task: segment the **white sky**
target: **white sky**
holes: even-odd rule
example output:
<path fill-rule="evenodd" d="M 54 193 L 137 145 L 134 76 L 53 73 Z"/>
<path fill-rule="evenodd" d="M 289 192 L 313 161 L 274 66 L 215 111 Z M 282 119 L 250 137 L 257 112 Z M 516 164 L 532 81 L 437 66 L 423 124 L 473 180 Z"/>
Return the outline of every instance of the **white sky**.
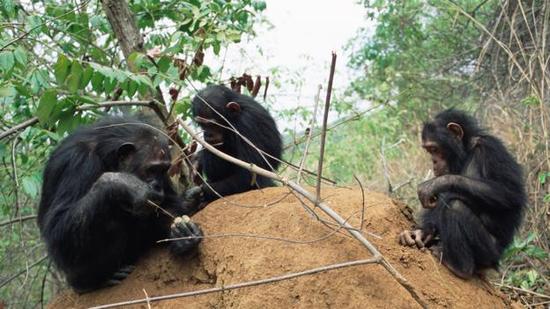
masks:
<path fill-rule="evenodd" d="M 348 57 L 343 52 L 344 45 L 354 36 L 358 29 L 367 25 L 364 8 L 353 0 L 330 1 L 320 0 L 272 0 L 267 2 L 267 8 L 262 15 L 273 25 L 273 28 L 260 27 L 256 36 L 249 42 L 243 42 L 236 46 L 232 44 L 227 52 L 224 72 L 222 78 L 227 78 L 234 74 L 239 75 L 246 72 L 254 76 L 259 74 L 263 76 L 269 76 L 273 85 L 273 78 L 278 76 L 272 73 L 271 69 L 278 68 L 283 72 L 277 82 L 281 82 L 281 89 L 276 89 L 271 85 L 268 94 L 276 94 L 275 109 L 294 107 L 298 104 L 302 106 L 313 106 L 313 98 L 320 83 L 326 88 L 332 50 L 338 54 L 336 73 L 334 83 L 334 90 L 344 89 L 351 79 L 352 72 L 346 67 Z M 305 84 L 300 88 L 291 84 L 289 79 L 300 79 L 295 77 L 301 77 Z M 324 102 L 325 95 L 322 91 L 321 96 Z"/>

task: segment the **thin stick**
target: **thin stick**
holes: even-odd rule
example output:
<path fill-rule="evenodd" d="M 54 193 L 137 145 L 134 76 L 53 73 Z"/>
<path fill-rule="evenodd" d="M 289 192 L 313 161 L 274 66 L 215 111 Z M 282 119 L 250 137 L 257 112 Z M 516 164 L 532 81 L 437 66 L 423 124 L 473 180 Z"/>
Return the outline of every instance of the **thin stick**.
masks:
<path fill-rule="evenodd" d="M 160 206 L 150 200 L 147 200 L 147 204 L 156 208 L 160 210 L 165 214 L 173 219 L 175 219 L 175 216 L 166 210 L 164 209 Z"/>
<path fill-rule="evenodd" d="M 362 200 L 362 206 L 360 222 L 360 230 L 364 229 L 363 228 L 364 223 L 365 207 L 365 195 L 363 186 L 361 182 L 356 175 L 353 175 L 354 179 L 358 182 L 359 185 L 361 190 Z"/>
<path fill-rule="evenodd" d="M 360 117 L 369 112 L 379 107 L 380 107 L 380 105 L 378 106 L 374 106 L 350 116 L 346 117 L 338 122 L 333 124 L 327 128 L 327 132 L 339 126 L 351 121 L 358 120 L 360 119 Z M 292 147 L 300 144 L 306 141 L 307 137 L 303 136 L 288 144 L 283 147 L 283 150 L 286 150 Z M 322 132 L 317 132 L 312 135 L 312 137 L 316 137 L 322 134 L 320 133 Z M 386 104 L 387 102 L 383 103 Z"/>
<path fill-rule="evenodd" d="M 326 136 L 327 129 L 328 115 L 330 108 L 330 104 L 332 88 L 335 69 L 336 61 L 336 53 L 332 51 L 332 59 L 326 96 L 324 114 L 321 134 L 320 149 L 320 155 L 318 163 L 317 179 L 316 194 L 317 201 L 320 201 L 321 197 L 321 178 L 323 165 Z"/>
<path fill-rule="evenodd" d="M 539 293 L 529 290 L 512 286 L 495 282 L 493 282 L 491 283 L 497 286 L 514 290 L 529 294 L 534 295 L 538 297 L 549 299 L 550 299 L 550 296 L 548 295 L 543 294 Z"/>
<path fill-rule="evenodd" d="M 120 302 L 93 307 L 90 309 L 101 309 L 132 305 L 148 302 L 158 301 L 195 296 L 219 292 L 260 285 L 277 282 L 281 281 L 328 271 L 348 267 L 369 264 L 380 263 L 380 257 L 373 257 L 373 258 L 329 265 L 298 272 L 290 273 L 283 275 L 268 278 L 229 285 L 195 291 L 178 293 L 174 294 L 147 298 L 148 299 L 141 299 L 124 302 Z"/>
<path fill-rule="evenodd" d="M 299 169 L 297 173 L 296 183 L 300 184 L 300 180 L 302 171 L 304 167 L 309 150 L 309 148 L 313 132 L 315 125 L 317 115 L 317 111 L 319 104 L 320 100 L 320 92 L 323 86 L 319 85 L 318 86 L 317 93 L 315 97 L 315 102 L 313 114 L 309 125 L 309 131 L 307 135 L 307 140 L 304 148 L 304 152 L 299 165 Z"/>
<path fill-rule="evenodd" d="M 38 216 L 36 215 L 26 215 L 28 216 L 24 216 L 20 217 L 5 221 L 0 223 L 0 227 L 11 224 L 19 222 L 21 222 L 34 219 Z"/>
<path fill-rule="evenodd" d="M 83 111 L 102 108 L 108 107 L 121 106 L 145 106 L 154 109 L 158 108 L 155 101 L 106 101 L 98 104 L 88 104 L 80 106 L 75 109 L 78 111 Z M 10 135 L 26 128 L 35 124 L 39 122 L 38 117 L 33 117 L 5 131 L 0 133 L 0 140 Z"/>

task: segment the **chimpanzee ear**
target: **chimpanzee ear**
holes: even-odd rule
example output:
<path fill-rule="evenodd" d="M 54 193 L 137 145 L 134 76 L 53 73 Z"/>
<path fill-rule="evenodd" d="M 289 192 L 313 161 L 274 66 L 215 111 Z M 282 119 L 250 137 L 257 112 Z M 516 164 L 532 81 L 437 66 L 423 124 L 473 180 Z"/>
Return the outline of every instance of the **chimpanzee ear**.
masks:
<path fill-rule="evenodd" d="M 133 154 L 137 149 L 134 144 L 135 143 L 127 142 L 119 146 L 118 151 L 117 149 L 117 154 L 119 161 L 123 161 Z"/>
<path fill-rule="evenodd" d="M 464 135 L 463 129 L 462 128 L 459 124 L 452 122 L 451 122 L 447 124 L 447 129 L 456 137 L 461 140 L 463 139 Z"/>
<path fill-rule="evenodd" d="M 234 101 L 227 103 L 226 106 L 227 109 L 233 112 L 235 112 L 237 113 L 241 111 L 241 109 L 240 105 L 236 102 L 232 102 Z"/>

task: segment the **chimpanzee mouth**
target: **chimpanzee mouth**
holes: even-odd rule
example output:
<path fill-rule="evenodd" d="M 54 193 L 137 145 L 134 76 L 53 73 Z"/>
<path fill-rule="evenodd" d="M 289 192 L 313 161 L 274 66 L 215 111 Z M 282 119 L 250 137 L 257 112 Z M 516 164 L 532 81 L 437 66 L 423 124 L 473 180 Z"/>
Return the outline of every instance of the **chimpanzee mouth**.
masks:
<path fill-rule="evenodd" d="M 223 140 L 215 139 L 205 139 L 206 142 L 211 145 L 215 147 L 223 146 L 224 142 Z"/>

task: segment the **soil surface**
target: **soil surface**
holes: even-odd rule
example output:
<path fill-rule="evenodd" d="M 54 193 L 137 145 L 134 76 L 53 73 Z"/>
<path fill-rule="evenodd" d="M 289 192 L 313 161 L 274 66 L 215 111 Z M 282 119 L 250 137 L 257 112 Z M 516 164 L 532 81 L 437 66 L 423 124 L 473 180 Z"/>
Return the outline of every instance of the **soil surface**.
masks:
<path fill-rule="evenodd" d="M 49 308 L 79 308 L 219 287 L 293 273 L 338 263 L 371 258 L 368 250 L 342 230 L 335 232 L 333 222 L 317 208 L 313 214 L 285 188 L 280 187 L 249 192 L 214 202 L 192 218 L 200 224 L 207 237 L 193 257 L 177 258 L 172 256 L 161 244 L 140 261 L 132 274 L 118 286 L 81 295 L 66 289 L 50 303 Z M 163 308 L 405 308 L 417 308 L 421 307 L 403 287 L 380 264 L 365 264 L 311 274 L 278 282 L 195 296 L 150 302 L 150 307 Z M 511 305 L 482 279 L 463 280 L 454 276 L 428 252 L 400 246 L 396 237 L 402 230 L 411 226 L 404 206 L 381 193 L 365 192 L 364 235 L 411 284 L 420 297 L 431 308 L 505 308 Z M 361 190 L 354 188 L 327 188 L 322 190 L 325 201 L 354 227 L 360 227 L 363 204 Z M 136 308 L 148 308 L 147 302 L 129 307 Z"/>

